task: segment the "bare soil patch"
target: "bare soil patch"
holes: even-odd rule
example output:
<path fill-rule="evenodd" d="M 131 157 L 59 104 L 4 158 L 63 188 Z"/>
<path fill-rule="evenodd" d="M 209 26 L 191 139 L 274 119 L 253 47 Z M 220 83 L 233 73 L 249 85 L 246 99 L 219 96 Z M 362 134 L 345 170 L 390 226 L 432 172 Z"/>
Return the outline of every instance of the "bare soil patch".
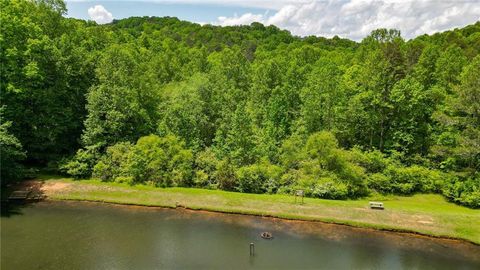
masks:
<path fill-rule="evenodd" d="M 56 192 L 67 189 L 72 185 L 70 183 L 56 182 L 46 182 L 48 183 L 44 183 L 41 187 L 41 190 L 48 195 L 48 193 L 52 192 Z"/>

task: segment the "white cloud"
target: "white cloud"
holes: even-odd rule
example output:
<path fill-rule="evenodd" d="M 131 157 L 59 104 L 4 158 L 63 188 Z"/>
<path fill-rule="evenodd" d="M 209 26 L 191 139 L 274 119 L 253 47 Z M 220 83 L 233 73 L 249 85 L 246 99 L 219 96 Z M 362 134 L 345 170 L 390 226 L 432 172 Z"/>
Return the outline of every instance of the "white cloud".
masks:
<path fill-rule="evenodd" d="M 246 13 L 239 17 L 236 14 L 232 17 L 223 17 L 225 16 L 218 17 L 218 24 L 225 26 L 238 25 L 242 25 L 249 24 L 253 22 L 258 22 L 262 21 L 264 16 L 260 14 L 259 14 Z"/>
<path fill-rule="evenodd" d="M 205 5 L 203 4 L 228 6 L 245 7 L 255 8 L 272 9 L 277 10 L 286 5 L 290 4 L 294 4 L 307 3 L 313 0 L 102 0 L 102 2 L 133 2 L 138 1 L 150 3 L 155 3 L 178 4 L 184 4 Z M 66 0 L 66 2 L 93 2 L 96 0 Z"/>
<path fill-rule="evenodd" d="M 100 24 L 102 24 L 109 23 L 113 21 L 113 15 L 101 5 L 95 5 L 94 7 L 90 7 L 88 10 L 88 13 L 91 19 Z"/>
<path fill-rule="evenodd" d="M 430 0 L 395 0 L 326 0 L 324 1 L 281 1 L 287 4 L 280 8 L 272 15 L 247 13 L 240 16 L 226 17 L 219 17 L 215 24 L 224 25 L 247 24 L 256 21 L 269 25 L 273 24 L 281 28 L 290 30 L 293 34 L 302 36 L 315 35 L 330 37 L 337 35 L 356 40 L 360 40 L 366 36 L 373 30 L 379 28 L 395 28 L 401 30 L 403 37 L 411 38 L 425 33 L 429 34 L 473 23 L 480 19 L 480 0 L 467 0 L 463 1 L 449 0 L 440 1 Z"/>

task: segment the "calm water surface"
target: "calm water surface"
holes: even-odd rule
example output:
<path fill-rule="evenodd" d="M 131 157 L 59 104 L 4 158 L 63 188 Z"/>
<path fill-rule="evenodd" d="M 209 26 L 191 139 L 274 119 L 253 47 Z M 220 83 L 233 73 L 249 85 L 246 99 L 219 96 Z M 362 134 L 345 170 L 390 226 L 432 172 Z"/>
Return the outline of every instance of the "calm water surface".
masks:
<path fill-rule="evenodd" d="M 474 269 L 480 269 L 480 246 L 452 240 L 440 240 L 401 234 L 389 233 L 311 222 L 299 222 L 257 217 L 177 210 L 76 202 L 42 202 L 11 211 L 1 216 L 1 269 L 19 270 L 24 269 L 253 269 Z M 275 237 L 271 240 L 264 240 L 258 235 L 263 231 L 271 231 Z M 249 256 L 249 246 L 251 242 L 255 243 L 255 256 Z"/>

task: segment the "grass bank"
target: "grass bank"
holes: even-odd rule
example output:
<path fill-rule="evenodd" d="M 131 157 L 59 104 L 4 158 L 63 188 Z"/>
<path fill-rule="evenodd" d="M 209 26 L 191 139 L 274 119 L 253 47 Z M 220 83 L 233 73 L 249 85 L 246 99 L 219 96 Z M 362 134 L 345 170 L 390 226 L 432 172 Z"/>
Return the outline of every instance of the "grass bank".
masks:
<path fill-rule="evenodd" d="M 43 190 L 50 199 L 69 200 L 99 201 L 112 203 L 167 207 L 175 207 L 180 206 L 191 209 L 268 216 L 292 219 L 320 221 L 387 230 L 410 232 L 434 236 L 464 239 L 480 245 L 480 210 L 475 210 L 449 203 L 441 195 L 427 194 L 415 195 L 410 197 L 392 196 L 343 201 L 305 198 L 304 204 L 295 203 L 294 197 L 285 195 L 248 194 L 222 191 L 190 188 L 157 188 L 143 185 L 131 186 L 125 184 L 111 183 L 106 183 L 96 180 L 88 180 L 76 181 L 66 178 L 56 179 L 48 177 L 43 177 Z M 367 203 L 372 200 L 380 200 L 384 202 L 385 210 L 370 210 Z"/>

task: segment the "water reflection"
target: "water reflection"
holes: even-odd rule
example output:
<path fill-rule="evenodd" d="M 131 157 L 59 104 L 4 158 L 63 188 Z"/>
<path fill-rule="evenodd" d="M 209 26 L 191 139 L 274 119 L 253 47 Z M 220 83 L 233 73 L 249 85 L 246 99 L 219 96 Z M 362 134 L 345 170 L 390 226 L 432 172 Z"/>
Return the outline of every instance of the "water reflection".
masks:
<path fill-rule="evenodd" d="M 268 218 L 179 210 L 73 202 L 43 202 L 18 210 L 23 214 L 2 217 L 1 245 L 1 269 L 8 269 L 438 269 L 480 269 L 480 247 L 460 241 L 428 238 L 312 222 L 289 221 Z M 262 231 L 273 232 L 274 240 L 264 240 L 259 236 Z M 248 255 L 250 242 L 255 242 L 255 256 Z"/>

